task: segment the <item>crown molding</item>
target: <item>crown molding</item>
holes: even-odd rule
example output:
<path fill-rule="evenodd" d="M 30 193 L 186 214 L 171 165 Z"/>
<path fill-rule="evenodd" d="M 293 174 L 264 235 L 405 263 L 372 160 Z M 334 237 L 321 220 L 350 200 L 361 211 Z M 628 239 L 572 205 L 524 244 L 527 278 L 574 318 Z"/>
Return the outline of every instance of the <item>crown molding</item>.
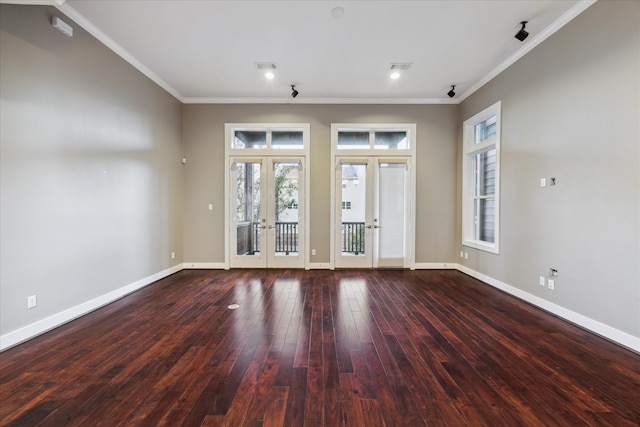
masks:
<path fill-rule="evenodd" d="M 57 6 L 61 5 L 67 0 L 0 0 L 0 4 L 6 4 L 29 5 L 34 5 Z"/>
<path fill-rule="evenodd" d="M 407 105 L 454 104 L 459 104 L 505 70 L 588 8 L 598 0 L 582 0 L 541 32 L 533 37 L 514 53 L 483 77 L 472 85 L 459 96 L 453 99 L 447 98 L 318 98 L 298 99 L 294 100 L 289 98 L 245 98 L 235 97 L 231 98 L 215 97 L 184 97 L 175 89 L 117 43 L 100 30 L 92 23 L 63 0 L 0 0 L 0 3 L 28 5 L 43 5 L 54 6 L 109 48 L 181 102 L 185 104 L 348 104 L 403 104 Z"/>
<path fill-rule="evenodd" d="M 183 103 L 188 104 L 359 104 L 357 105 L 370 104 L 380 105 L 383 104 L 393 104 L 402 105 L 413 104 L 417 105 L 432 104 L 459 104 L 459 99 L 437 98 L 304 98 L 300 99 L 284 98 L 219 98 L 215 97 L 207 98 L 189 97 L 183 99 Z"/>
<path fill-rule="evenodd" d="M 170 94 L 183 103 L 183 98 L 181 94 L 121 46 L 99 29 L 81 14 L 68 4 L 55 0 L 51 2 L 58 9 L 109 48 Z"/>
<path fill-rule="evenodd" d="M 541 32 L 532 37 L 530 41 L 524 44 L 522 48 L 517 51 L 510 56 L 464 92 L 460 96 L 460 103 L 474 93 L 517 61 L 552 35 L 576 17 L 585 10 L 597 2 L 597 0 L 580 0 L 574 7 L 570 9 L 561 16 L 548 27 Z"/>

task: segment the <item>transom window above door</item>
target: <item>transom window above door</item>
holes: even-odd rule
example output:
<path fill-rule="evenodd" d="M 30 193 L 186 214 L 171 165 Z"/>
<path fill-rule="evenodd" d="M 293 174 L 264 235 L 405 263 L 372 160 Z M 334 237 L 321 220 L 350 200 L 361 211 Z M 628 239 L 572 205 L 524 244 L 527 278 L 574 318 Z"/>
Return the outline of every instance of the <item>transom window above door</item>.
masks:
<path fill-rule="evenodd" d="M 248 154 L 249 151 L 265 154 L 276 153 L 280 155 L 290 152 L 299 154 L 308 150 L 309 142 L 309 124 L 304 124 L 227 124 L 226 129 L 227 141 L 226 145 L 229 153 L 242 154 Z"/>
<path fill-rule="evenodd" d="M 332 129 L 334 145 L 333 149 L 339 151 L 341 156 L 350 151 L 359 153 L 368 152 L 375 154 L 409 155 L 415 151 L 415 138 L 416 128 L 415 124 L 398 124 L 384 125 L 368 124 L 364 125 L 356 124 L 333 124 Z"/>

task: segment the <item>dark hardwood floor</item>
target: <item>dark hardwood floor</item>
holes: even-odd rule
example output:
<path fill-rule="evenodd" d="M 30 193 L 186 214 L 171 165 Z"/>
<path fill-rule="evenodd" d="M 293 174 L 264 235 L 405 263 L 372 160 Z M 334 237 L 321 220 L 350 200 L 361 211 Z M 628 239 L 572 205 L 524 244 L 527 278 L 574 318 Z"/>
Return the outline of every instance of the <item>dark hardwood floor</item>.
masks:
<path fill-rule="evenodd" d="M 182 271 L 77 320 L 0 354 L 0 422 L 4 425 L 29 426 L 161 425 L 178 426 L 558 426 L 636 426 L 640 424 L 640 356 L 455 271 L 364 271 L 238 270 L 230 271 Z M 226 307 L 236 302 L 240 307 L 234 311 Z"/>

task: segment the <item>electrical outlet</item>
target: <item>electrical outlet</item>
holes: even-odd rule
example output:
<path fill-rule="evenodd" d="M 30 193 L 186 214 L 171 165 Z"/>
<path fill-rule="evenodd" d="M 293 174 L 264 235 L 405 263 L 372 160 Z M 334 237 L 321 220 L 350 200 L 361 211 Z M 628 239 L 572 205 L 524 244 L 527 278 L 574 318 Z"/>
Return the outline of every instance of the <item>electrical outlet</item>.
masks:
<path fill-rule="evenodd" d="M 171 259 L 175 259 L 175 252 L 171 252 Z"/>
<path fill-rule="evenodd" d="M 460 251 L 460 258 L 464 258 L 464 251 Z"/>
<path fill-rule="evenodd" d="M 545 286 L 545 278 L 544 276 L 540 276 L 539 279 L 539 285 L 543 287 Z"/>
<path fill-rule="evenodd" d="M 312 249 L 311 251 L 311 255 L 314 256 L 316 255 L 316 249 Z"/>
<path fill-rule="evenodd" d="M 464 259 L 468 259 L 468 253 L 466 252 L 464 252 Z"/>
<path fill-rule="evenodd" d="M 546 178 L 541 178 L 540 181 L 540 187 L 544 188 L 545 186 L 546 188 Z"/>
<path fill-rule="evenodd" d="M 555 289 L 555 281 L 553 279 L 549 279 L 548 282 L 548 289 L 553 290 Z"/>
<path fill-rule="evenodd" d="M 208 209 L 209 211 L 213 211 L 213 204 L 208 204 Z"/>
<path fill-rule="evenodd" d="M 34 308 L 37 306 L 37 299 L 36 295 L 32 295 L 27 298 L 27 306 L 29 309 Z"/>

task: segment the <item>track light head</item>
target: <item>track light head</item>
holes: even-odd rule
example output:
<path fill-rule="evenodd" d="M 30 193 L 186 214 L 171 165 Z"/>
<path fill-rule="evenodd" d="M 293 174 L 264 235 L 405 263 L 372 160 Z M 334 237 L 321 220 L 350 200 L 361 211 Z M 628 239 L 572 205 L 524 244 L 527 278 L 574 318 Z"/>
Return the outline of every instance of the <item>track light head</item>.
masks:
<path fill-rule="evenodd" d="M 291 93 L 292 98 L 298 97 L 296 96 L 300 93 L 295 89 L 295 85 L 291 85 L 292 92 Z"/>
<path fill-rule="evenodd" d="M 456 93 L 455 94 L 454 88 L 455 90 L 455 85 L 452 85 L 450 90 L 447 94 L 450 98 L 454 97 Z"/>
<path fill-rule="evenodd" d="M 522 21 L 521 23 L 522 27 L 521 28 L 516 34 L 514 37 L 520 41 L 523 42 L 528 36 L 529 34 L 526 30 L 525 32 L 525 27 L 528 22 L 529 21 Z"/>

